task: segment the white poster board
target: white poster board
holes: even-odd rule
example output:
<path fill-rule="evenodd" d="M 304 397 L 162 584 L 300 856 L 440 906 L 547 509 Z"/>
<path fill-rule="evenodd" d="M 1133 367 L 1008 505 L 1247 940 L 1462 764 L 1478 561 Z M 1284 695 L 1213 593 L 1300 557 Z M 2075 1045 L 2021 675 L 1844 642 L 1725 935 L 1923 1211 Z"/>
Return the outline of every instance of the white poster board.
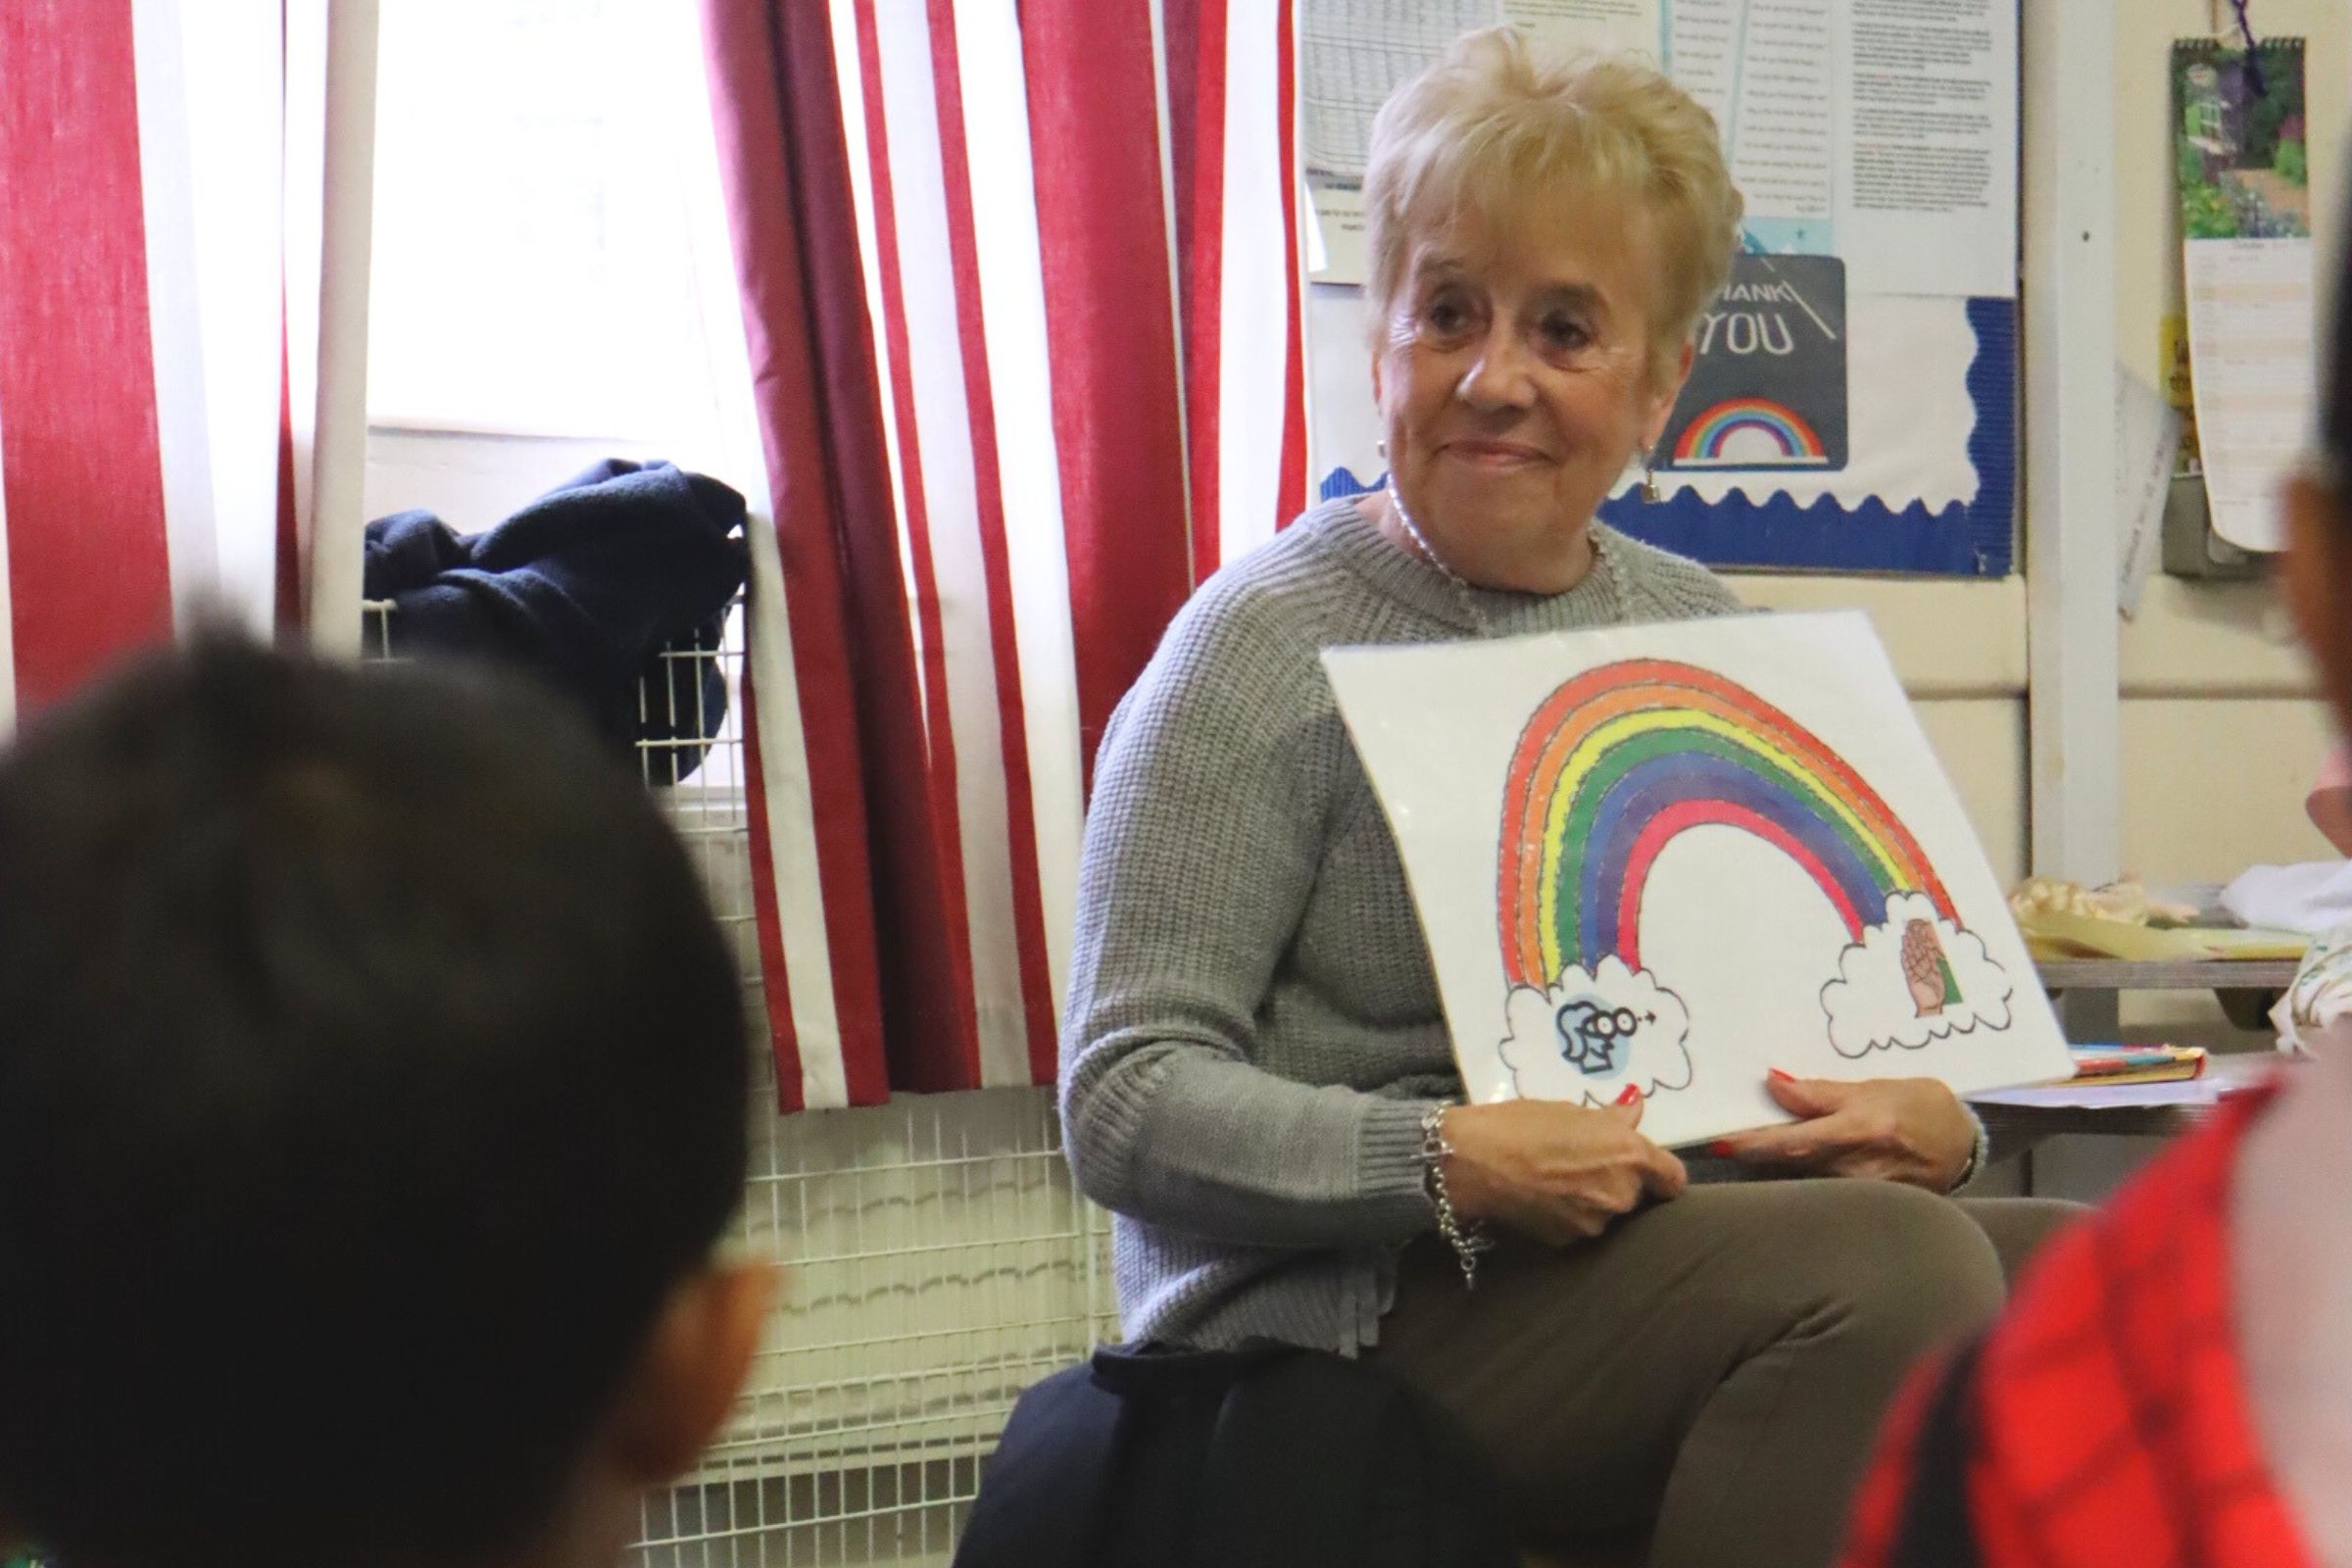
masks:
<path fill-rule="evenodd" d="M 1746 201 L 1735 275 L 1696 324 L 1697 365 L 1650 457 L 1662 503 L 1641 507 L 1622 490 L 1604 515 L 1637 538 L 1722 566 L 2007 575 L 2014 559 L 2017 484 L 2018 4 L 2004 0 L 1301 0 L 1298 72 L 1300 168 L 1310 220 L 1306 351 L 1309 364 L 1309 469 L 1324 496 L 1377 487 L 1384 467 L 1365 379 L 1370 328 L 1354 289 L 1366 273 L 1363 191 L 1370 127 L 1383 102 L 1469 28 L 1511 24 L 1544 54 L 1627 53 L 1650 60 L 1714 115 L 1728 165 Z"/>
<path fill-rule="evenodd" d="M 1341 710 L 1400 847 L 1470 1100 L 1547 1098 L 1606 1106 L 1632 1086 L 1646 1096 L 1643 1133 L 1673 1147 L 1788 1119 L 1763 1089 L 1770 1069 L 1827 1079 L 1935 1076 L 1961 1093 L 2064 1078 L 2072 1071 L 2063 1037 L 1987 862 L 1866 617 L 1853 612 L 1724 619 L 1458 644 L 1332 649 L 1322 655 Z"/>
<path fill-rule="evenodd" d="M 1321 241 L 1316 282 L 1363 281 L 1363 179 L 1371 123 L 1384 101 L 1465 31 L 1509 23 L 1547 51 L 1642 55 L 1657 65 L 1715 115 L 1735 181 L 1745 195 L 1748 238 L 1769 253 L 1839 256 L 1852 293 L 2011 298 L 2016 292 L 2018 13 L 2010 0 L 1304 0 L 1300 12 L 1300 156 Z"/>

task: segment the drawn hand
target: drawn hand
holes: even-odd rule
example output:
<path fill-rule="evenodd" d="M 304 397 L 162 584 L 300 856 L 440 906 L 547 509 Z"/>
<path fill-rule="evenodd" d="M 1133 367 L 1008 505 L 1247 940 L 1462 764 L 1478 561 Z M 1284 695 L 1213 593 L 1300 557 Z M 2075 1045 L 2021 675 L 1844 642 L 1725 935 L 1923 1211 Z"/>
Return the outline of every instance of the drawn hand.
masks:
<path fill-rule="evenodd" d="M 1941 1194 L 1958 1180 L 1975 1147 L 1975 1123 L 1956 1096 L 1941 1081 L 1920 1078 L 1854 1082 L 1796 1078 L 1775 1072 L 1767 1081 L 1768 1094 L 1784 1108 L 1802 1118 L 1792 1123 L 1734 1135 L 1709 1146 L 1710 1152 L 1792 1174 L 1846 1176 L 1902 1182 Z"/>
<path fill-rule="evenodd" d="M 1902 937 L 1899 956 L 1908 988 L 1918 1015 L 1928 1017 L 1941 1012 L 1946 1002 L 1945 975 L 1940 949 L 1932 927 L 1925 920 L 1913 919 L 1907 923 Z"/>
<path fill-rule="evenodd" d="M 1680 1160 L 1637 1132 L 1643 1102 L 1637 1097 L 1629 1103 L 1603 1110 L 1553 1101 L 1524 1100 L 1455 1108 L 1446 1113 L 1443 1129 L 1454 1152 L 1445 1167 L 1448 1196 L 1462 1219 L 1490 1221 L 1549 1245 L 1560 1246 L 1593 1237 L 1648 1198 L 1671 1199 L 1684 1191 L 1688 1177 Z"/>

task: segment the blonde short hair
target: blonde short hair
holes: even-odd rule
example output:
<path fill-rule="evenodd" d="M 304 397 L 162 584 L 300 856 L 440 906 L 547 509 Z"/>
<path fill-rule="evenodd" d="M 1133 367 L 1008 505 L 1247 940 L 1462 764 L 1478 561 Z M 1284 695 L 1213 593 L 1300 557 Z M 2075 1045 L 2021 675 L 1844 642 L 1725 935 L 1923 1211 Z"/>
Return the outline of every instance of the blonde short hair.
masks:
<path fill-rule="evenodd" d="M 1592 201 L 1646 218 L 1661 283 L 1652 304 L 1650 348 L 1669 351 L 1691 335 L 1700 315 L 1729 276 L 1744 204 L 1724 164 L 1713 116 L 1665 76 L 1639 61 L 1607 57 L 1550 61 L 1537 59 L 1513 27 L 1501 26 L 1465 34 L 1437 63 L 1396 90 L 1378 113 L 1371 135 L 1365 190 L 1369 258 L 1368 293 L 1378 333 L 1393 311 L 1404 279 L 1413 229 L 1468 211 L 1502 220 L 1538 201 Z"/>

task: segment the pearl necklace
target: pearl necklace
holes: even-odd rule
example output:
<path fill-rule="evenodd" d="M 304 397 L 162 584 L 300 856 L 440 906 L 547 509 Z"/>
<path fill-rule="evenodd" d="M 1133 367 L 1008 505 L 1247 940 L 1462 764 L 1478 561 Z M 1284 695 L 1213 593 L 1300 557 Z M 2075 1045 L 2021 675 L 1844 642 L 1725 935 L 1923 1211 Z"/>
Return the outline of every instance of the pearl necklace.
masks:
<path fill-rule="evenodd" d="M 1410 514 L 1393 478 L 1387 487 L 1387 498 L 1396 517 L 1424 559 L 1450 583 L 1475 633 L 1483 639 L 1494 636 L 1492 624 L 1480 607 L 1471 584 L 1455 570 L 1437 552 Z M 1609 611 L 1602 625 L 1621 624 L 1626 619 L 1611 565 L 1596 534 L 1587 534 L 1592 554 L 1592 573 L 1606 596 Z"/>

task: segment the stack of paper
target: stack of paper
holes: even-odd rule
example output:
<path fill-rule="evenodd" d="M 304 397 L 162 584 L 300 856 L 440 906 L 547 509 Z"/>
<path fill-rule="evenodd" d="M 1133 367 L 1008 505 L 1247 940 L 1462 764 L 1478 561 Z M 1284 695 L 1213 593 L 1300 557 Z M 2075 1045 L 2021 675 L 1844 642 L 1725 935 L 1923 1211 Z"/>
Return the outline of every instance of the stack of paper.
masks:
<path fill-rule="evenodd" d="M 2294 1068 L 2271 1052 L 2250 1052 L 2214 1058 L 2196 1078 L 2163 1083 L 2122 1083 L 2081 1078 L 2062 1083 L 1970 1093 L 1965 1098 L 1974 1104 L 2040 1109 L 2141 1109 L 2171 1107 L 2193 1109 L 2208 1107 L 2232 1095 L 2252 1090 Z"/>

